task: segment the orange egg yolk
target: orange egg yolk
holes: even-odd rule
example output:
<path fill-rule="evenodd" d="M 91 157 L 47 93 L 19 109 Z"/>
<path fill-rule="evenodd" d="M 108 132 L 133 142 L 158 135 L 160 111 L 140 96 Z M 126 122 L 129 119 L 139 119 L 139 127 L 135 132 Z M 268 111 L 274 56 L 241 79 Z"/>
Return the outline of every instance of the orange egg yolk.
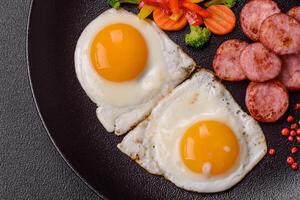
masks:
<path fill-rule="evenodd" d="M 93 41 L 91 45 L 90 50 L 91 61 L 94 68 L 100 76 L 107 80 L 117 82 L 122 82 L 132 80 L 138 78 L 143 72 L 147 63 L 148 53 L 147 45 L 144 38 L 140 32 L 135 28 L 130 25 L 121 23 L 112 24 L 102 29 L 96 36 Z"/>
<path fill-rule="evenodd" d="M 239 145 L 236 137 L 232 130 L 228 126 L 223 123 L 217 121 L 211 120 L 204 120 L 206 121 L 201 121 L 194 124 L 189 128 L 186 131 L 180 143 L 180 152 L 182 160 L 186 167 L 196 173 L 207 174 L 214 176 L 222 174 L 226 172 L 232 168 L 235 164 L 238 158 L 239 154 Z"/>

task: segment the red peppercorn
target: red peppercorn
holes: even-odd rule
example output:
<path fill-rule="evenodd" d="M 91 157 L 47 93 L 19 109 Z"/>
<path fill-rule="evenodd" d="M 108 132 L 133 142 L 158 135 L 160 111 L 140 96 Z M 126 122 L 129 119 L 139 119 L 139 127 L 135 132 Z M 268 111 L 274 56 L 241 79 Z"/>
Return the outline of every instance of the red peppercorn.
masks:
<path fill-rule="evenodd" d="M 291 149 L 291 153 L 294 154 L 298 152 L 298 148 L 296 147 L 292 147 Z"/>
<path fill-rule="evenodd" d="M 270 156 L 275 156 L 276 152 L 274 148 L 270 148 L 268 152 Z"/>
<path fill-rule="evenodd" d="M 300 103 L 297 103 L 295 106 L 295 110 L 300 110 Z"/>
<path fill-rule="evenodd" d="M 294 162 L 294 158 L 290 156 L 288 157 L 287 158 L 287 163 L 288 165 L 292 165 Z"/>
<path fill-rule="evenodd" d="M 294 117 L 290 115 L 287 117 L 287 122 L 292 122 L 294 119 Z"/>
<path fill-rule="evenodd" d="M 298 164 L 299 163 L 295 162 L 291 165 L 292 170 L 296 171 L 298 168 Z"/>
<path fill-rule="evenodd" d="M 283 128 L 281 131 L 281 135 L 284 136 L 288 136 L 290 131 L 289 130 L 288 128 Z"/>
<path fill-rule="evenodd" d="M 293 136 L 289 136 L 288 139 L 290 142 L 293 142 L 294 139 Z M 299 138 L 300 140 L 300 137 Z"/>
<path fill-rule="evenodd" d="M 291 134 L 289 135 L 293 137 L 296 136 L 297 132 L 296 134 L 296 131 L 293 130 L 289 133 Z"/>
<path fill-rule="evenodd" d="M 296 136 L 297 143 L 299 143 L 300 145 L 300 136 Z"/>
<path fill-rule="evenodd" d="M 297 129 L 298 127 L 297 123 L 294 123 L 291 125 L 291 129 Z"/>
<path fill-rule="evenodd" d="M 297 135 L 300 135 L 300 129 L 299 127 L 296 131 Z"/>

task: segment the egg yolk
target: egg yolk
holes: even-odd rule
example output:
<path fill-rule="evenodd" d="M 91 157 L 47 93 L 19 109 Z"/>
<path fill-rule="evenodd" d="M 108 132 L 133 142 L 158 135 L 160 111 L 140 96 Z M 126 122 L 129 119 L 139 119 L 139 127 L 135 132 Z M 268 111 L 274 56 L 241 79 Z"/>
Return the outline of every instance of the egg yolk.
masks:
<path fill-rule="evenodd" d="M 105 27 L 97 34 L 92 43 L 90 49 L 91 61 L 94 68 L 100 76 L 107 80 L 117 82 L 122 82 L 131 80 L 135 79 L 141 75 L 145 69 L 147 61 L 148 53 L 147 45 L 141 33 L 135 28 L 130 25 L 121 23 L 116 23 Z"/>
<path fill-rule="evenodd" d="M 180 152 L 182 160 L 186 167 L 192 171 L 198 173 L 210 175 L 214 176 L 222 174 L 226 172 L 232 168 L 235 164 L 238 158 L 239 154 L 239 145 L 236 137 L 232 130 L 228 126 L 223 123 L 217 121 L 211 120 L 204 120 L 196 123 L 186 130 L 180 143 Z"/>

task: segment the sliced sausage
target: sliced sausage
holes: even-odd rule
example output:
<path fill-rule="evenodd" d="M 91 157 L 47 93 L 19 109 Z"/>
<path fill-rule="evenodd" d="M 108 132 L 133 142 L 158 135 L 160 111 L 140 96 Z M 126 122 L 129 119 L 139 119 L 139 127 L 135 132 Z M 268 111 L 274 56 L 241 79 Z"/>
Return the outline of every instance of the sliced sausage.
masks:
<path fill-rule="evenodd" d="M 278 56 L 269 50 L 260 43 L 255 43 L 248 45 L 242 52 L 240 58 L 240 63 L 243 70 L 248 79 L 252 81 L 258 82 L 262 82 L 273 79 L 278 76 L 281 70 L 282 61 L 281 60 Z"/>
<path fill-rule="evenodd" d="M 282 66 L 282 70 L 278 78 L 289 90 L 300 90 L 300 54 L 290 54 L 292 55 L 287 55 L 282 57 L 283 64 Z"/>
<path fill-rule="evenodd" d="M 276 53 L 280 55 L 292 54 L 300 52 L 300 23 L 295 19 L 283 13 L 278 13 L 280 14 L 275 14 L 269 17 L 262 23 L 260 31 L 260 41 L 268 48 Z"/>
<path fill-rule="evenodd" d="M 279 13 L 280 13 L 280 10 L 278 6 L 274 1 L 270 0 L 252 0 L 247 3 L 243 8 L 240 15 L 240 20 L 242 29 L 245 34 L 251 39 L 255 41 L 259 41 L 259 32 L 262 22 L 268 17 L 274 14 Z"/>
<path fill-rule="evenodd" d="M 252 116 L 257 120 L 261 122 L 274 122 L 281 118 L 288 109 L 289 101 L 288 92 L 284 86 L 280 81 L 272 80 L 267 82 L 261 83 L 251 82 L 248 87 L 246 93 L 246 104 L 247 108 Z"/>
<path fill-rule="evenodd" d="M 238 81 L 246 79 L 246 77 L 240 65 L 240 55 L 242 50 L 248 46 L 248 43 L 237 39 L 231 39 L 233 40 L 228 40 L 221 44 L 217 50 L 213 60 L 213 67 L 216 74 L 220 79 L 231 81 Z"/>
<path fill-rule="evenodd" d="M 291 8 L 287 13 L 288 15 L 294 18 L 299 22 L 300 22 L 300 6 L 298 6 Z"/>

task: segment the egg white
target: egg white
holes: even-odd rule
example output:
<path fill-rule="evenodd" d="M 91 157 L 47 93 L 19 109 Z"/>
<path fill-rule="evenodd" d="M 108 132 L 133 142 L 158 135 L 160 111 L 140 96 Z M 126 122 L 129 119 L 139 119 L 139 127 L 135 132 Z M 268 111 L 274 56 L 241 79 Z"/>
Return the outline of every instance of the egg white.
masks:
<path fill-rule="evenodd" d="M 76 48 L 75 59 L 76 64 L 82 73 L 78 73 L 78 77 L 86 88 L 86 91 L 92 100 L 96 103 L 101 104 L 102 102 L 121 107 L 124 106 L 131 106 L 142 102 L 154 92 L 159 89 L 160 85 L 166 80 L 166 70 L 161 47 L 160 42 L 161 39 L 159 35 L 150 24 L 142 20 L 138 20 L 136 16 L 124 10 L 118 10 L 112 9 L 105 12 L 88 25 L 82 34 L 79 40 Z M 90 46 L 97 33 L 102 29 L 111 24 L 115 24 L 116 23 L 122 23 L 129 24 L 137 29 L 143 36 L 146 42 L 148 49 L 148 60 L 145 72 L 142 77 L 130 81 L 118 83 L 107 80 L 98 75 L 91 64 L 90 57 Z"/>
<path fill-rule="evenodd" d="M 93 102 L 98 105 L 97 116 L 105 128 L 110 132 L 115 130 L 118 135 L 123 134 L 149 114 L 152 108 L 158 101 L 161 98 L 187 77 L 194 68 L 195 62 L 190 58 L 175 44 L 150 20 L 141 20 L 135 15 L 123 9 L 116 10 L 111 8 L 103 13 L 88 25 L 82 33 L 78 41 L 75 52 L 75 68 L 78 79 L 82 87 Z M 146 68 L 142 75 L 134 80 L 119 83 L 106 80 L 99 75 L 92 66 L 90 58 L 90 47 L 93 40 L 100 30 L 109 25 L 116 23 L 126 23 L 136 28 L 143 36 L 146 42 L 148 49 L 148 59 Z"/>
<path fill-rule="evenodd" d="M 151 173 L 161 175 L 178 186 L 187 190 L 206 193 L 223 191 L 230 188 L 241 180 L 262 158 L 266 152 L 266 144 L 264 135 L 258 123 L 251 117 L 241 110 L 228 91 L 215 78 L 213 74 L 204 70 L 199 70 L 191 79 L 186 81 L 175 89 L 170 95 L 162 100 L 153 110 L 148 120 L 146 120 L 128 134 L 118 146 L 121 151 L 129 156 Z M 226 173 L 218 176 L 210 176 L 198 174 L 191 171 L 182 162 L 179 150 L 179 143 L 186 129 L 198 121 L 208 119 L 216 120 L 224 123 L 232 129 L 238 141 L 240 148 L 239 158 L 234 167 Z"/>

